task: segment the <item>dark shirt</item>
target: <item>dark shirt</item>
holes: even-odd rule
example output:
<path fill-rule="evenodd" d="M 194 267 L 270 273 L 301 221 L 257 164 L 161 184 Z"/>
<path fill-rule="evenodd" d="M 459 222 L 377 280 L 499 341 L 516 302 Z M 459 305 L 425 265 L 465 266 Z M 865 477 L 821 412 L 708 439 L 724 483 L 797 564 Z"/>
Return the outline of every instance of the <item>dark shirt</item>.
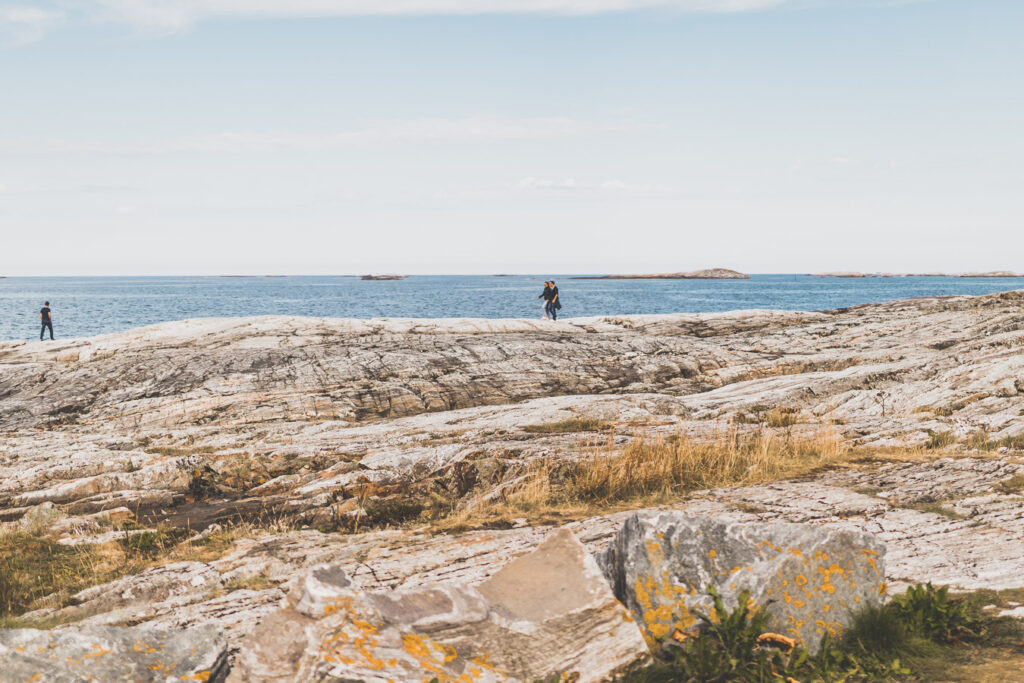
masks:
<path fill-rule="evenodd" d="M 41 314 L 41 318 L 43 322 L 48 322 L 51 320 L 50 313 L 50 307 L 43 307 L 40 312 Z"/>
<path fill-rule="evenodd" d="M 546 286 L 542 294 L 539 298 L 543 298 L 546 301 L 551 301 L 553 297 L 552 290 L 551 288 Z"/>
<path fill-rule="evenodd" d="M 550 296 L 549 300 L 555 300 L 558 295 L 558 290 L 557 285 L 550 290 Z"/>

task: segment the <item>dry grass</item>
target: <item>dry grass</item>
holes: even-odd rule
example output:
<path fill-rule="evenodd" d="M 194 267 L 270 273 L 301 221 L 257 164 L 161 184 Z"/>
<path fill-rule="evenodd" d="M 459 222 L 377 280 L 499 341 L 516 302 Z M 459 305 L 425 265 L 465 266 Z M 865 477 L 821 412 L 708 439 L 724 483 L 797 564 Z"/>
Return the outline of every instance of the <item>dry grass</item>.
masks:
<path fill-rule="evenodd" d="M 220 557 L 231 548 L 237 539 L 255 534 L 257 530 L 249 525 L 238 525 L 192 540 L 185 539 L 191 534 L 182 529 L 162 528 L 100 544 L 62 545 L 51 539 L 29 532 L 17 531 L 0 534 L 0 627 L 25 626 L 25 622 L 15 617 L 28 611 L 44 607 L 61 607 L 73 603 L 72 596 L 85 588 L 104 583 L 157 566 L 178 561 L 209 561 Z"/>
<path fill-rule="evenodd" d="M 778 434 L 770 430 L 734 431 L 714 439 L 700 440 L 684 435 L 675 435 L 665 438 L 639 438 L 620 450 L 602 449 L 571 463 L 548 461 L 536 467 L 520 485 L 496 499 L 470 507 L 436 523 L 434 527 L 452 531 L 483 526 L 501 525 L 517 518 L 559 521 L 631 507 L 669 503 L 680 500 L 692 491 L 725 486 L 753 484 L 807 474 L 822 467 L 843 461 L 850 453 L 848 446 L 835 432 L 827 429 L 810 435 Z"/>

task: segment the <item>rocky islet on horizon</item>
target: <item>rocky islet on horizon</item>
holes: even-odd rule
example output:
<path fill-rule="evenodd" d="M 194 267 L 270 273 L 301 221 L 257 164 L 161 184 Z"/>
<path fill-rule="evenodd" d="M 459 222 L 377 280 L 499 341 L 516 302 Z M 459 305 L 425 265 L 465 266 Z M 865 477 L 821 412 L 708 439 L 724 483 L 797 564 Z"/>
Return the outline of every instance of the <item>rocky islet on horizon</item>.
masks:
<path fill-rule="evenodd" d="M 531 461 L 578 457 L 579 434 L 546 433 L 529 427 L 569 419 L 644 425 L 646 434 L 713 434 L 767 409 L 786 408 L 863 446 L 920 446 L 940 433 L 961 441 L 982 430 L 996 444 L 1023 436 L 1019 399 L 1024 387 L 1024 292 L 963 296 L 889 302 L 821 312 L 750 311 L 717 314 L 616 316 L 550 322 L 521 320 L 353 320 L 268 317 L 185 321 L 50 345 L 0 343 L 0 517 L 11 529 L 46 522 L 61 543 L 92 543 L 109 537 L 111 517 L 134 518 L 140 530 L 170 524 L 200 535 L 248 514 L 272 514 L 292 529 L 239 540 L 218 560 L 176 562 L 85 589 L 69 604 L 41 602 L 24 618 L 62 623 L 59 655 L 82 661 L 85 640 L 121 654 L 136 637 L 203 638 L 194 674 L 249 680 L 310 680 L 370 676 L 345 666 L 347 644 L 362 636 L 395 661 L 394 680 L 417 680 L 437 652 L 456 652 L 445 675 L 460 675 L 482 656 L 470 642 L 485 642 L 500 674 L 529 681 L 552 662 L 552 647 L 504 634 L 501 624 L 513 617 L 560 638 L 557 650 L 589 680 L 604 680 L 624 662 L 645 658 L 645 638 L 687 623 L 693 604 L 664 595 L 667 622 L 646 622 L 626 588 L 669 573 L 675 587 L 706 582 L 708 573 L 687 580 L 671 553 L 651 555 L 650 538 L 694 539 L 693 528 L 720 540 L 691 553 L 744 566 L 742 534 L 794 534 L 801 544 L 832 543 L 837 558 L 855 548 L 846 573 L 874 571 L 893 586 L 928 580 L 963 590 L 1021 588 L 1024 498 L 1000 485 L 1024 474 L 1010 447 L 965 457 L 860 465 L 789 481 L 701 492 L 668 510 L 622 511 L 572 522 L 561 532 L 525 523 L 513 528 L 441 534 L 399 529 L 323 533 L 306 529 L 432 492 L 465 506 L 516 484 Z M 43 632 L 9 631 L 0 636 L 0 657 L 7 666 L 46 666 L 46 658 L 19 654 L 8 643 L 44 640 Z M 763 581 L 784 558 L 766 555 L 741 575 L 749 588 L 778 590 Z M 603 670 L 586 655 L 589 641 L 618 653 Z M 878 582 L 856 581 L 864 593 L 843 594 L 841 601 L 869 599 Z M 938 499 L 953 515 L 922 511 L 913 505 Z M 608 437 L 625 446 L 637 433 L 621 427 Z M 267 585 L 230 588 L 252 575 L 263 577 Z M 579 590 L 559 603 L 566 575 Z M 823 604 L 800 598 L 812 612 Z M 294 668 L 270 671 L 268 661 Z"/>

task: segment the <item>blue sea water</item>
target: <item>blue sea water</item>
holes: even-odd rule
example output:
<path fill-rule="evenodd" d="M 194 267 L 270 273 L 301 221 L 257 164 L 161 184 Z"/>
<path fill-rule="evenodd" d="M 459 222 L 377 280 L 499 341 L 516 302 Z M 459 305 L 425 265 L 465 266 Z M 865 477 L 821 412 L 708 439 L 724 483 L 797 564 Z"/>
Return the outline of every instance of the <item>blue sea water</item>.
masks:
<path fill-rule="evenodd" d="M 261 277 L 23 277 L 0 279 L 0 340 L 38 338 L 39 312 L 44 300 L 51 301 L 56 335 L 64 338 L 102 334 L 160 322 L 190 318 L 274 314 L 361 318 L 384 317 L 432 317 L 540 318 L 542 281 L 549 276 L 413 276 L 401 281 L 368 281 L 343 276 Z M 961 294 L 974 295 L 1024 288 L 1024 278 L 971 279 L 944 277 L 873 278 L 861 279 L 817 278 L 804 275 L 764 274 L 745 280 L 575 280 L 568 276 L 554 276 L 560 288 L 564 317 L 683 312 L 709 312 L 748 309 L 818 310 L 913 297 Z"/>

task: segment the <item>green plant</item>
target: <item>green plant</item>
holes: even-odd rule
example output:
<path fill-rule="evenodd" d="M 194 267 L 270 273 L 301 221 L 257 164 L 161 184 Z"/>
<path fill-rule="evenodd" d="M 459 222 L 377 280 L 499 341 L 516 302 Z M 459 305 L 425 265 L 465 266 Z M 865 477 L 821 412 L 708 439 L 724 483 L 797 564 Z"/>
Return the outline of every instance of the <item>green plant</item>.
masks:
<path fill-rule="evenodd" d="M 627 676 L 626 681 L 697 683 L 716 683 L 783 680 L 784 676 L 801 667 L 807 660 L 806 652 L 797 648 L 786 654 L 773 647 L 761 647 L 758 639 L 766 632 L 770 616 L 767 611 L 759 610 L 752 612 L 749 608 L 749 592 L 745 591 L 739 595 L 736 610 L 728 611 L 712 585 L 707 591 L 713 602 L 711 615 L 697 612 L 703 623 L 703 628 L 696 636 L 690 637 L 677 633 L 675 638 L 683 640 L 680 644 L 670 644 L 660 654 L 661 662 Z"/>
<path fill-rule="evenodd" d="M 984 633 L 980 620 L 973 615 L 970 603 L 966 599 L 949 598 L 947 585 L 936 589 L 930 582 L 909 587 L 903 595 L 894 597 L 888 607 L 910 632 L 916 633 L 932 641 L 949 643 L 980 638 Z"/>
<path fill-rule="evenodd" d="M 856 612 L 841 640 L 824 637 L 816 654 L 812 655 L 785 637 L 767 632 L 771 619 L 769 611 L 748 609 L 749 595 L 745 592 L 739 596 L 736 608 L 729 612 L 712 586 L 707 591 L 713 602 L 710 614 L 701 616 L 702 626 L 698 632 L 690 634 L 675 633 L 656 654 L 656 663 L 630 672 L 621 679 L 624 683 L 747 683 L 838 682 L 857 683 L 933 679 L 913 672 L 912 667 L 934 670 L 937 662 L 949 662 L 960 656 L 952 649 L 968 640 L 980 641 L 986 633 L 983 622 L 977 615 L 978 603 L 962 598 L 949 598 L 948 589 L 925 584 L 914 586 L 885 605 L 866 605 Z"/>
<path fill-rule="evenodd" d="M 905 652 L 912 640 L 914 635 L 902 619 L 896 618 L 890 606 L 874 605 L 866 605 L 855 614 L 851 624 L 844 633 L 844 642 L 862 653 L 880 653 Z"/>

